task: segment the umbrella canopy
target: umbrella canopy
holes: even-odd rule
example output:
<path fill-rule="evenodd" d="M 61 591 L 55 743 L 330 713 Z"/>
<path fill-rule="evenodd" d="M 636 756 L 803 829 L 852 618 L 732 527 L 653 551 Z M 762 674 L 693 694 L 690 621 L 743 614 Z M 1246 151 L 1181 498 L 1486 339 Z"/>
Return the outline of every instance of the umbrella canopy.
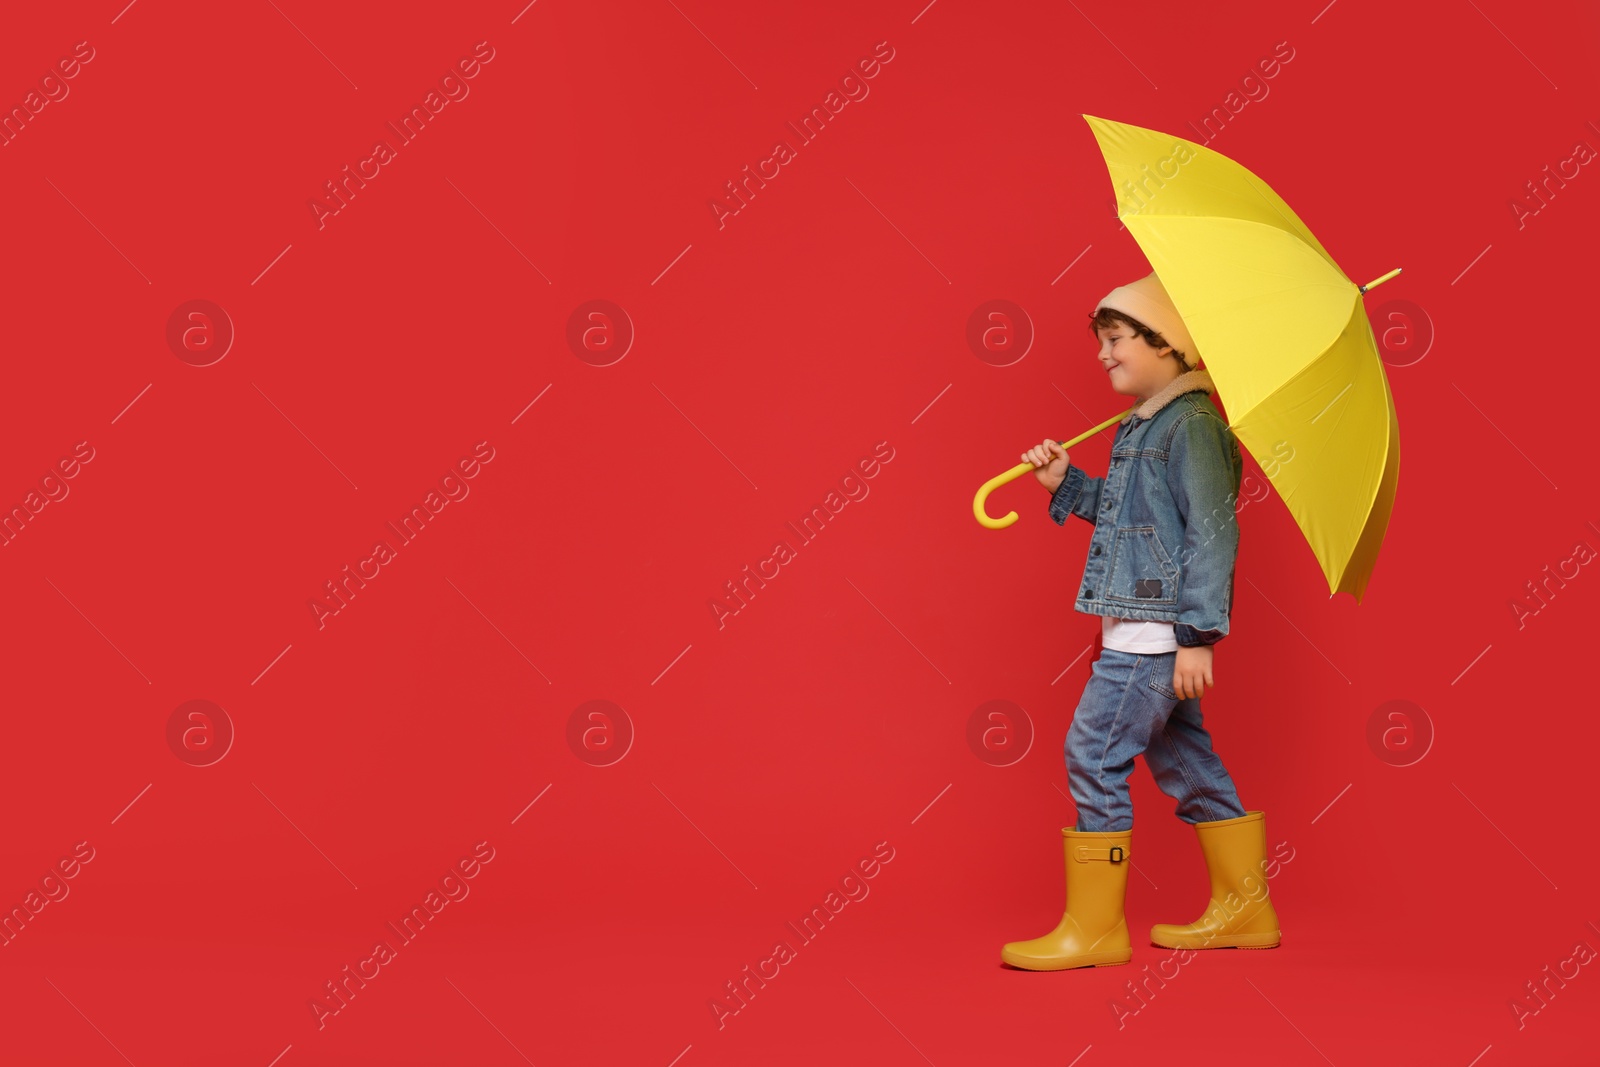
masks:
<path fill-rule="evenodd" d="M 1118 214 L 1178 309 L 1224 401 L 1234 435 L 1258 460 L 1299 526 L 1323 571 L 1331 592 L 1348 591 L 1360 601 L 1383 543 L 1399 480 L 1399 435 L 1395 408 L 1361 296 L 1398 270 L 1361 287 L 1351 281 L 1290 207 L 1251 171 L 1207 147 L 1156 131 L 1084 114 L 1098 142 L 1117 196 Z"/>

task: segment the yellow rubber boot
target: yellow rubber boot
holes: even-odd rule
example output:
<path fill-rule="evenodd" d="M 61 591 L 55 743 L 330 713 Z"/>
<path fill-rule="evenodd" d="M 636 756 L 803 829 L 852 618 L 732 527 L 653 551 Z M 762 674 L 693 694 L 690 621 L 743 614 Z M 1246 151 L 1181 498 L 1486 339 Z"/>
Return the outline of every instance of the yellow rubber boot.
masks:
<path fill-rule="evenodd" d="M 1210 877 L 1211 898 L 1204 916 L 1187 925 L 1155 924 L 1151 931 L 1151 941 L 1158 946 L 1183 949 L 1236 948 L 1271 948 L 1279 946 L 1281 933 L 1268 888 L 1264 820 L 1263 811 L 1249 811 L 1242 817 L 1194 824 Z"/>
<path fill-rule="evenodd" d="M 1039 938 L 1004 944 L 1001 955 L 1004 963 L 1030 971 L 1124 964 L 1131 959 L 1132 947 L 1123 911 L 1129 866 L 1131 832 L 1080 832 L 1073 828 L 1063 828 L 1067 907 L 1055 930 Z"/>

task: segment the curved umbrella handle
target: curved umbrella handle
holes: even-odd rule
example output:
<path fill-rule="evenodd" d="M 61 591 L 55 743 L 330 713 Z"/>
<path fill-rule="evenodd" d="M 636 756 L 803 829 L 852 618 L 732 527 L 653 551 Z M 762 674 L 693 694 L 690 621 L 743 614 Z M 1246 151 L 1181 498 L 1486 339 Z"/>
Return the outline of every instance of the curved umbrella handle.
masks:
<path fill-rule="evenodd" d="M 1025 461 L 986 482 L 978 489 L 973 502 L 974 517 L 982 525 L 991 529 L 1004 529 L 1018 520 L 1018 513 L 1014 510 L 999 518 L 990 517 L 986 510 L 986 498 L 995 489 L 1037 468 Z M 1061 442 L 1063 449 L 1068 450 L 1097 433 L 1119 422 L 1136 409 L 1137 405 L 1067 441 Z"/>

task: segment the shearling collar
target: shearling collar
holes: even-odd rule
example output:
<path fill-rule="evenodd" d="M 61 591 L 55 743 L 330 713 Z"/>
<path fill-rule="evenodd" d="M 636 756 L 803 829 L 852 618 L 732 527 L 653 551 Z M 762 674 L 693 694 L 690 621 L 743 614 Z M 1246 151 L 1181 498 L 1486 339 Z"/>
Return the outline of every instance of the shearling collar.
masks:
<path fill-rule="evenodd" d="M 1142 403 L 1129 415 L 1121 421 L 1125 423 L 1131 422 L 1135 419 L 1148 419 L 1177 397 L 1186 393 L 1197 390 L 1203 390 L 1208 394 L 1215 393 L 1215 386 L 1207 370 L 1203 368 L 1197 368 L 1180 374 L 1165 386 Z"/>

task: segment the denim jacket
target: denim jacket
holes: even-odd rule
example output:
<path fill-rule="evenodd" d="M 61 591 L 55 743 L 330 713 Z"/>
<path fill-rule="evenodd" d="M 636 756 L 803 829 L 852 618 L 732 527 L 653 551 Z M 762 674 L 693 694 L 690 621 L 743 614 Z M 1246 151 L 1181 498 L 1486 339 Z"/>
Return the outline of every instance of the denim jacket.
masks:
<path fill-rule="evenodd" d="M 1141 404 L 1120 423 L 1114 437 L 1107 475 L 1096 479 L 1072 463 L 1049 503 L 1049 516 L 1060 526 L 1072 514 L 1094 525 L 1075 611 L 1094 615 L 1173 622 L 1178 646 L 1213 645 L 1228 634 L 1239 531 L 1234 511 L 1242 476 L 1242 459 L 1237 439 L 1208 398 L 1215 388 L 1205 369 L 1186 371 Z"/>

